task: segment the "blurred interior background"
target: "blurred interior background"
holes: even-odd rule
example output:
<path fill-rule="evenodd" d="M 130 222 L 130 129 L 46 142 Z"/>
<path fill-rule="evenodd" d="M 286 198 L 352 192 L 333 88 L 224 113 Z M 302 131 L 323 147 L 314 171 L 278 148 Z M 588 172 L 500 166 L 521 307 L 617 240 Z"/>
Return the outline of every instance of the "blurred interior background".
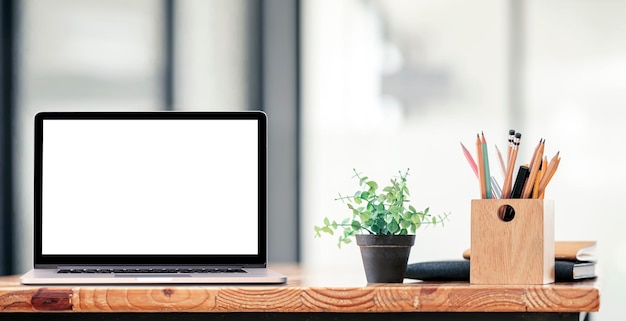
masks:
<path fill-rule="evenodd" d="M 463 157 L 459 142 L 472 147 L 476 133 L 485 132 L 491 155 L 506 148 L 508 130 L 512 128 L 523 134 L 517 165 L 526 163 L 539 140 L 544 137 L 548 157 L 560 151 L 562 162 L 545 195 L 556 202 L 556 240 L 598 240 L 602 296 L 601 311 L 593 315 L 593 320 L 622 320 L 620 306 L 626 284 L 626 240 L 623 214 L 626 153 L 620 150 L 626 100 L 626 1 L 620 0 L 245 0 L 132 0 L 5 0 L 0 5 L 1 59 L 0 100 L 0 170 L 1 212 L 0 273 L 21 274 L 32 266 L 33 115 L 38 111 L 189 110 L 265 110 L 269 117 L 270 211 L 269 262 L 297 262 L 322 268 L 347 268 L 363 274 L 357 246 L 337 248 L 335 237 L 313 238 L 313 229 L 324 217 L 343 218 L 348 211 L 335 195 L 354 191 L 353 167 L 384 183 L 399 170 L 410 168 L 409 185 L 415 206 L 452 214 L 446 226 L 420 230 L 409 261 L 459 258 L 470 242 L 470 200 L 479 197 L 477 180 Z M 502 181 L 495 161 L 490 170 Z"/>

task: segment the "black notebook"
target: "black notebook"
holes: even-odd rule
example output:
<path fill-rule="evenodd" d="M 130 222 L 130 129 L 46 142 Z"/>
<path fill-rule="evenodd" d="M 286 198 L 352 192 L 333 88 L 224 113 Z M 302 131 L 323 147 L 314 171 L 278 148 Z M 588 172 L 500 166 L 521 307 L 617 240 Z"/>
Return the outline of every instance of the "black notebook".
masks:
<path fill-rule="evenodd" d="M 469 281 L 470 277 L 470 260 L 447 260 L 445 261 L 433 261 L 414 263 L 408 264 L 405 277 L 411 279 L 415 279 L 427 281 Z M 584 279 L 595 278 L 595 262 L 586 262 L 555 260 L 555 282 L 564 282 Z"/>

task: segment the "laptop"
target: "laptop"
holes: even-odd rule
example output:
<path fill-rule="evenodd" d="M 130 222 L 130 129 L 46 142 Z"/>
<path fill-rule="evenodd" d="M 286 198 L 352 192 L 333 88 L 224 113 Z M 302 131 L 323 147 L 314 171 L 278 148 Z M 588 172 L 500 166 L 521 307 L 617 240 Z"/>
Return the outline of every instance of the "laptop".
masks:
<path fill-rule="evenodd" d="M 287 277 L 267 268 L 267 117 L 261 111 L 240 111 L 236 112 L 42 112 L 35 115 L 34 268 L 21 277 L 22 284 L 119 284 L 144 283 L 285 283 Z"/>

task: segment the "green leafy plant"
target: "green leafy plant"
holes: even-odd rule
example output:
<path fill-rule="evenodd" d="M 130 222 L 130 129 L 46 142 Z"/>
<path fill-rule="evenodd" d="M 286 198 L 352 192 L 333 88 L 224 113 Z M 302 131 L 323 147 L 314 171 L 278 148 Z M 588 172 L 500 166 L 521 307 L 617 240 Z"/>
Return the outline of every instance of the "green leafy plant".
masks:
<path fill-rule="evenodd" d="M 353 195 L 346 196 L 341 194 L 334 200 L 339 200 L 347 204 L 352 213 L 351 217 L 346 218 L 339 222 L 325 217 L 321 226 L 314 226 L 315 237 L 321 237 L 321 233 L 333 234 L 340 229 L 338 247 L 351 242 L 352 237 L 365 231 L 371 234 L 386 235 L 400 235 L 413 234 L 423 225 L 430 225 L 443 224 L 448 218 L 448 213 L 437 215 L 430 214 L 428 207 L 421 211 L 417 211 L 408 198 L 410 194 L 407 184 L 408 168 L 404 173 L 399 170 L 399 176 L 391 179 L 390 184 L 379 190 L 379 184 L 354 170 L 359 187 Z"/>

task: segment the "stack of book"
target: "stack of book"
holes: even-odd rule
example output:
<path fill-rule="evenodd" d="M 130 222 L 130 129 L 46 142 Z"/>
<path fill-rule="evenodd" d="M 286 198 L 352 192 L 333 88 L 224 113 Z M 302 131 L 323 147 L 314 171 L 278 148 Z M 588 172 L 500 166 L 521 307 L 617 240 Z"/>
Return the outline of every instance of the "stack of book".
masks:
<path fill-rule="evenodd" d="M 557 241 L 555 244 L 555 282 L 564 282 L 581 280 L 595 278 L 596 274 L 595 268 L 597 262 L 595 241 Z M 405 277 L 411 279 L 415 279 L 427 281 L 469 281 L 470 277 L 470 260 L 471 252 L 469 248 L 463 254 L 463 260 L 457 260 L 435 261 L 412 263 L 408 264 Z"/>
<path fill-rule="evenodd" d="M 555 277 L 556 281 L 571 281 L 583 279 L 596 278 L 595 268 L 597 260 L 596 253 L 596 241 L 564 241 L 562 242 L 555 242 Z"/>

